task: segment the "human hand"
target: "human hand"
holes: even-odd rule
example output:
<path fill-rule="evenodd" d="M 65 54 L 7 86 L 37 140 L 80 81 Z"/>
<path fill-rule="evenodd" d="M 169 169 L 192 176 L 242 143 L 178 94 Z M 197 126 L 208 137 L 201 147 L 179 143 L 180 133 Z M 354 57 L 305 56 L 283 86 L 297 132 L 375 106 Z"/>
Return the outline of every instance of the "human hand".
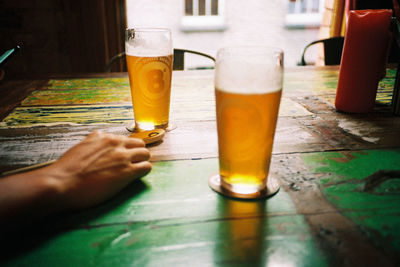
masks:
<path fill-rule="evenodd" d="M 59 192 L 58 203 L 64 210 L 76 209 L 80 209 L 95 205 L 102 202 L 111 197 L 121 190 L 131 182 L 136 179 L 147 174 L 151 169 L 151 165 L 149 161 L 150 154 L 143 141 L 140 139 L 114 135 L 96 131 L 90 134 L 81 142 L 69 150 L 58 160 L 53 164 L 45 168 L 39 170 L 51 178 L 52 182 Z"/>

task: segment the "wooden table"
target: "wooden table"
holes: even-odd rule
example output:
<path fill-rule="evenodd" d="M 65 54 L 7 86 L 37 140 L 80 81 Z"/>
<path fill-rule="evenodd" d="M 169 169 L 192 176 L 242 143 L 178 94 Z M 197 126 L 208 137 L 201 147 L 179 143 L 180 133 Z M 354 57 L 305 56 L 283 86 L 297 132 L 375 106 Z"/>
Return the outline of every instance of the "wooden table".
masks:
<path fill-rule="evenodd" d="M 281 182 L 281 190 L 270 199 L 261 201 L 241 201 L 219 196 L 208 187 L 208 177 L 218 172 L 217 143 L 212 71 L 186 71 L 173 73 L 171 119 L 176 128 L 167 134 L 163 142 L 151 147 L 153 171 L 108 202 L 83 212 L 60 215 L 46 220 L 8 241 L 1 254 L 4 266 L 215 266 L 388 266 L 400 264 L 400 152 L 400 118 L 392 115 L 389 107 L 395 73 L 390 71 L 387 78 L 381 82 L 375 112 L 362 115 L 351 115 L 336 112 L 333 106 L 338 74 L 337 68 L 302 68 L 286 69 L 284 89 L 274 147 L 270 174 Z M 78 77 L 5 81 L 0 84 L 0 152 L 0 172 L 57 158 L 95 129 L 126 135 L 125 125 L 133 119 L 127 74 L 109 74 Z"/>

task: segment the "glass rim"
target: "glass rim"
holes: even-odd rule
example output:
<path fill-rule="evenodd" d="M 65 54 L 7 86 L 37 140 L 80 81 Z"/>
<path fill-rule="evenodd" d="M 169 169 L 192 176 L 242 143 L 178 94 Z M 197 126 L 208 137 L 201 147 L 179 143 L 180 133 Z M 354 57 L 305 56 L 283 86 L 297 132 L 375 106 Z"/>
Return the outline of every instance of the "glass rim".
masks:
<path fill-rule="evenodd" d="M 166 28 L 150 27 L 136 27 L 138 28 L 133 27 L 129 27 L 124 30 L 126 31 L 132 31 L 132 30 L 136 32 L 171 32 L 171 30 L 170 28 Z"/>

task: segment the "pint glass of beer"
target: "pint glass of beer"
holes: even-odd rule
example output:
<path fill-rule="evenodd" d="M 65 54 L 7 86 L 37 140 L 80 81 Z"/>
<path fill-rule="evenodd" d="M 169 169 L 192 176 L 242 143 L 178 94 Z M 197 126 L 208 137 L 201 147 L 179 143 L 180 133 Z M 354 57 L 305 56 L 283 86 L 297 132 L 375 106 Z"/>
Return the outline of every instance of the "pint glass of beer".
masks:
<path fill-rule="evenodd" d="M 283 51 L 275 48 L 260 46 L 249 46 L 247 47 L 229 47 L 220 49 L 217 54 L 215 74 L 215 91 L 219 157 L 219 172 L 221 189 L 226 192 L 230 192 L 232 196 L 242 198 L 258 198 L 266 191 L 267 180 L 281 96 L 283 79 Z"/>
<path fill-rule="evenodd" d="M 125 46 L 127 65 L 129 77 L 132 101 L 135 123 L 135 130 L 139 131 L 160 128 L 168 128 L 169 118 L 171 83 L 173 64 L 173 49 L 171 33 L 170 29 L 146 28 L 136 28 L 134 29 L 127 29 L 125 33 Z"/>

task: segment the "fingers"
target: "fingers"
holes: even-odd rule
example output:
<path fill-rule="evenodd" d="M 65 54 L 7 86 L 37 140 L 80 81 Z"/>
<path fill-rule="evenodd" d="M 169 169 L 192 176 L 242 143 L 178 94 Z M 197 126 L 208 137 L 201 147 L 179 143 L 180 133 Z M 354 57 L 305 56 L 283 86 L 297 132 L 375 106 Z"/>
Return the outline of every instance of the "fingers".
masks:
<path fill-rule="evenodd" d="M 96 130 L 92 132 L 85 138 L 88 139 L 99 138 L 100 136 L 104 134 L 101 130 Z"/>
<path fill-rule="evenodd" d="M 114 150 L 109 155 L 109 159 L 107 160 L 111 159 L 118 164 L 124 163 L 123 164 L 137 163 L 143 161 L 148 161 L 150 158 L 150 153 L 148 149 L 144 147 L 140 147 L 130 148 L 119 147 Z"/>
<path fill-rule="evenodd" d="M 150 172 L 152 168 L 152 166 L 150 162 L 146 161 L 140 161 L 142 162 L 132 163 L 131 166 L 130 171 L 131 171 L 135 179 L 143 176 Z"/>
<path fill-rule="evenodd" d="M 129 160 L 133 163 L 135 163 L 143 161 L 148 161 L 150 158 L 150 153 L 148 149 L 146 148 L 136 148 L 132 151 L 131 160 Z"/>
<path fill-rule="evenodd" d="M 144 161 L 148 161 L 150 158 L 150 154 L 149 150 L 145 146 L 145 142 L 141 139 L 107 133 L 104 133 L 100 131 L 95 131 L 87 137 L 89 143 L 95 144 L 96 152 L 90 154 L 92 155 L 96 153 L 102 156 L 102 160 L 105 161 L 117 162 L 118 163 L 125 162 L 125 164 L 136 163 Z"/>
<path fill-rule="evenodd" d="M 145 147 L 145 143 L 142 139 L 129 137 L 124 137 L 126 138 L 124 142 L 125 142 L 125 147 L 128 148 L 141 147 Z"/>
<path fill-rule="evenodd" d="M 127 148 L 141 147 L 145 147 L 145 143 L 142 139 L 129 137 L 120 135 L 117 135 L 109 133 L 105 133 L 99 130 L 96 130 L 91 133 L 87 136 L 86 140 L 93 141 L 97 139 L 101 140 L 99 141 L 110 146 L 119 146 L 119 145 L 123 146 Z"/>

